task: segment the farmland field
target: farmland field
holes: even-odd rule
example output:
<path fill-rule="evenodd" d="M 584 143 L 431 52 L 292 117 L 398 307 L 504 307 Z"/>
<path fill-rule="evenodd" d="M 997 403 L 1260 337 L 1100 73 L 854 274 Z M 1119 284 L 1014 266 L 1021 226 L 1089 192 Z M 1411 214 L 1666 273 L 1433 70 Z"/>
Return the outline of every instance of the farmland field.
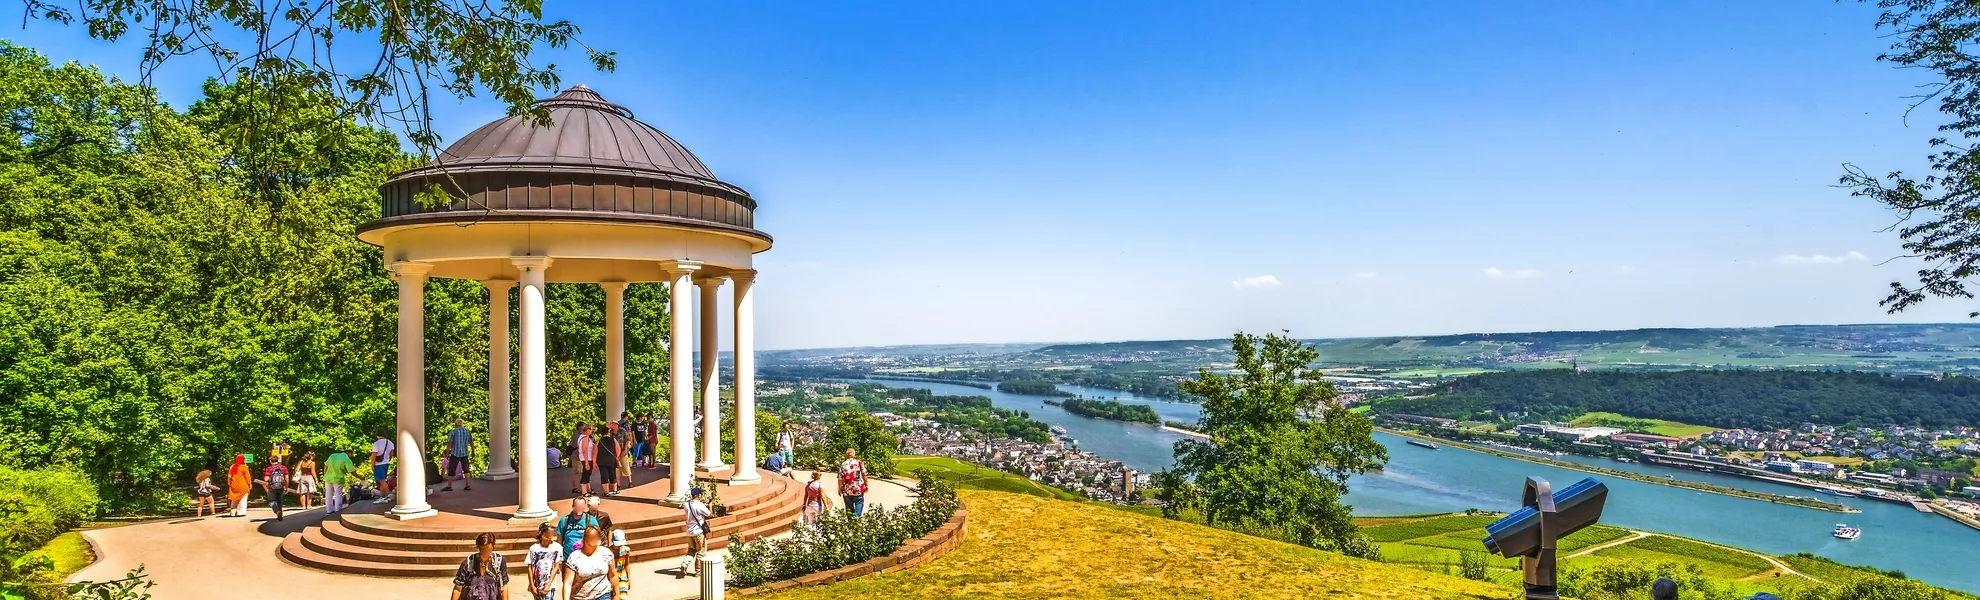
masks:
<path fill-rule="evenodd" d="M 1685 438 L 1698 436 L 1716 429 L 1708 426 L 1692 425 L 1674 421 L 1628 417 L 1614 412 L 1588 412 L 1574 419 L 1571 423 L 1576 426 L 1600 426 L 1621 428 L 1633 431 L 1646 431 L 1651 434 Z"/>

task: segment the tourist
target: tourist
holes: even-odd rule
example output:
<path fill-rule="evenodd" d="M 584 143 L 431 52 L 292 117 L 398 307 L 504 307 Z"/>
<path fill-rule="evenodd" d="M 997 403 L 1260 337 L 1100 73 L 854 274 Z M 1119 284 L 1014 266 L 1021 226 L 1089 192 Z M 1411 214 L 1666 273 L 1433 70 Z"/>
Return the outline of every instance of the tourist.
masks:
<path fill-rule="evenodd" d="M 315 454 L 311 452 L 306 452 L 295 468 L 296 491 L 298 498 L 297 506 L 299 510 L 307 510 L 311 508 L 311 497 L 317 490 L 318 478 Z"/>
<path fill-rule="evenodd" d="M 579 473 L 581 464 L 577 457 L 579 441 L 583 436 L 584 425 L 580 424 L 573 430 L 567 452 L 565 454 L 570 460 L 570 476 L 573 494 L 579 493 L 580 478 Z"/>
<path fill-rule="evenodd" d="M 819 516 L 824 507 L 824 496 L 821 473 L 817 471 L 812 471 L 810 480 L 805 486 L 803 500 L 803 524 L 815 526 Z"/>
<path fill-rule="evenodd" d="M 782 456 L 778 453 L 771 453 L 762 466 L 764 470 L 776 475 L 786 475 L 786 468 Z"/>
<path fill-rule="evenodd" d="M 789 465 L 794 463 L 794 442 L 789 423 L 783 423 L 780 427 L 779 431 L 775 438 L 775 454 L 781 456 L 784 464 Z"/>
<path fill-rule="evenodd" d="M 395 446 L 388 438 L 388 434 L 382 430 L 376 434 L 376 440 L 372 445 L 369 459 L 378 493 L 378 498 L 372 502 L 377 504 L 386 502 L 390 500 L 391 488 L 390 476 L 392 455 L 395 451 Z"/>
<path fill-rule="evenodd" d="M 684 518 L 684 531 L 689 537 L 689 550 L 677 575 L 677 579 L 684 578 L 693 572 L 696 564 L 707 548 L 708 519 L 711 514 L 709 507 L 700 500 L 704 492 L 699 487 L 690 489 L 690 499 L 683 504 Z"/>
<path fill-rule="evenodd" d="M 631 598 L 630 571 L 632 551 L 627 541 L 626 533 L 622 530 L 610 530 L 611 547 L 614 555 L 614 566 L 616 588 L 614 598 L 623 600 Z"/>
<path fill-rule="evenodd" d="M 570 512 L 560 518 L 555 526 L 559 538 L 562 542 L 567 554 L 576 550 L 587 528 L 595 528 L 598 524 L 597 518 L 589 513 L 587 504 L 584 497 L 572 498 Z"/>
<path fill-rule="evenodd" d="M 659 440 L 661 430 L 661 424 L 657 414 L 648 416 L 649 436 L 647 451 L 647 465 L 649 470 L 657 470 L 659 466 L 658 456 Z"/>
<path fill-rule="evenodd" d="M 576 451 L 574 457 L 577 463 L 578 472 L 577 477 L 578 485 L 573 489 L 572 493 L 584 495 L 590 495 L 590 476 L 597 467 L 597 441 L 593 435 L 591 426 L 587 424 L 580 426 L 575 445 Z"/>
<path fill-rule="evenodd" d="M 622 455 L 620 438 L 617 434 L 617 422 L 608 422 L 605 427 L 606 431 L 597 437 L 595 463 L 598 473 L 602 496 L 616 496 L 618 492 L 619 460 Z"/>
<path fill-rule="evenodd" d="M 633 466 L 645 466 L 647 446 L 651 441 L 648 434 L 649 430 L 649 423 L 643 415 L 634 414 L 631 420 L 634 443 L 632 448 Z"/>
<path fill-rule="evenodd" d="M 215 505 L 214 493 L 218 488 L 211 483 L 212 470 L 201 470 L 196 477 L 196 484 L 194 492 L 195 500 L 196 518 L 208 513 L 217 515 L 217 509 Z"/>
<path fill-rule="evenodd" d="M 846 507 L 856 517 L 863 515 L 864 497 L 867 490 L 867 472 L 863 462 L 857 459 L 854 449 L 848 448 L 845 453 L 846 459 L 839 468 L 839 492 L 843 499 Z"/>
<path fill-rule="evenodd" d="M 606 532 L 614 531 L 615 526 L 611 515 L 602 508 L 600 498 L 596 496 L 588 496 L 586 500 L 589 513 L 595 518 L 595 522 L 601 531 Z"/>
<path fill-rule="evenodd" d="M 546 446 L 546 468 L 551 469 L 558 468 L 562 466 L 563 453 L 559 448 L 553 445 Z"/>
<path fill-rule="evenodd" d="M 556 530 L 548 523 L 541 523 L 536 534 L 536 542 L 527 550 L 526 561 L 530 573 L 529 587 L 532 600 L 556 600 L 556 574 L 561 567 L 565 556 L 565 546 L 559 542 Z"/>
<path fill-rule="evenodd" d="M 496 537 L 493 533 L 480 533 L 476 539 L 476 552 L 465 559 L 458 569 L 453 580 L 452 600 L 507 600 L 505 585 L 509 581 L 504 556 L 494 552 Z"/>
<path fill-rule="evenodd" d="M 472 444 L 472 436 L 461 420 L 456 419 L 453 428 L 447 434 L 447 454 L 448 458 L 445 472 L 446 484 L 440 491 L 452 491 L 455 478 L 462 480 L 464 485 L 463 490 L 471 490 L 471 480 L 467 478 L 469 451 Z"/>
<path fill-rule="evenodd" d="M 254 481 L 262 485 L 267 496 L 270 507 L 275 514 L 275 521 L 284 521 L 283 496 L 287 491 L 291 476 L 289 469 L 282 464 L 279 458 L 271 456 L 269 465 L 264 469 L 263 478 Z"/>
<path fill-rule="evenodd" d="M 230 516 L 239 517 L 245 517 L 247 513 L 247 504 L 248 496 L 251 492 L 252 478 L 251 472 L 246 464 L 244 455 L 237 455 L 233 465 L 229 468 L 228 477 L 228 496 L 230 507 Z"/>
<path fill-rule="evenodd" d="M 633 485 L 631 478 L 631 456 L 633 440 L 629 424 L 622 421 L 616 425 L 616 429 L 613 433 L 617 443 L 615 464 L 618 477 L 615 486 L 615 493 Z"/>
<path fill-rule="evenodd" d="M 345 507 L 346 482 L 356 467 L 346 452 L 338 451 L 329 456 L 326 460 L 322 479 L 325 486 L 325 501 L 327 514 L 339 514 Z"/>
<path fill-rule="evenodd" d="M 583 530 L 580 545 L 565 558 L 566 587 L 570 592 L 569 600 L 597 600 L 613 598 L 614 568 L 613 552 L 602 545 L 603 534 L 599 528 L 592 526 Z"/>

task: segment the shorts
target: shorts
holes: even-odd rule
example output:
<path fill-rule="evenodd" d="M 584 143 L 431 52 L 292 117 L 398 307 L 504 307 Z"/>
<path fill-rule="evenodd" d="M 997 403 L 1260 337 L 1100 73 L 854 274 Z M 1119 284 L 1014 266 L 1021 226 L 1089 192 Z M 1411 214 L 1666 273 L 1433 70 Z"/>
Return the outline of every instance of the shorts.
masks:
<path fill-rule="evenodd" d="M 689 537 L 689 555 L 699 557 L 707 550 L 707 538 L 705 533 L 694 535 Z"/>
<path fill-rule="evenodd" d="M 469 459 L 466 457 L 450 457 L 448 461 L 447 475 L 452 476 L 457 475 L 463 477 L 467 477 L 467 470 Z"/>
<path fill-rule="evenodd" d="M 623 477 L 631 477 L 632 462 L 628 461 L 623 461 L 618 464 L 618 474 Z"/>
<path fill-rule="evenodd" d="M 389 479 L 389 463 L 381 463 L 373 465 L 373 473 L 375 481 L 381 483 Z"/>
<path fill-rule="evenodd" d="M 579 483 L 588 485 L 593 470 L 584 467 L 582 461 L 578 461 L 578 479 Z"/>
<path fill-rule="evenodd" d="M 618 477 L 618 466 L 613 464 L 600 463 L 598 470 L 601 484 L 615 484 Z"/>

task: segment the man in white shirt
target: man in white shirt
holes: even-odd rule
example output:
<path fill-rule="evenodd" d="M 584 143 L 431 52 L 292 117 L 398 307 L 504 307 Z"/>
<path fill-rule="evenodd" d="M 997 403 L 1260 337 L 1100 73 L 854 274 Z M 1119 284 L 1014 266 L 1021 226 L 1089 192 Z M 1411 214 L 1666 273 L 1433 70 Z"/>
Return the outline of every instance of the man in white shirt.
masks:
<path fill-rule="evenodd" d="M 677 575 L 677 579 L 684 578 L 692 572 L 707 547 L 708 520 L 711 514 L 710 508 L 700 500 L 704 491 L 699 487 L 690 489 L 690 498 L 683 506 L 685 520 L 683 529 L 689 536 L 689 550 Z"/>
<path fill-rule="evenodd" d="M 388 502 L 391 498 L 392 483 L 389 477 L 391 460 L 396 448 L 394 444 L 388 440 L 388 434 L 384 431 L 380 431 L 376 436 L 376 440 L 372 446 L 370 457 L 375 483 L 380 496 L 372 503 L 377 504 Z"/>
<path fill-rule="evenodd" d="M 794 463 L 794 441 L 788 423 L 783 423 L 775 439 L 775 444 L 776 452 L 781 455 L 783 463 L 788 466 Z"/>

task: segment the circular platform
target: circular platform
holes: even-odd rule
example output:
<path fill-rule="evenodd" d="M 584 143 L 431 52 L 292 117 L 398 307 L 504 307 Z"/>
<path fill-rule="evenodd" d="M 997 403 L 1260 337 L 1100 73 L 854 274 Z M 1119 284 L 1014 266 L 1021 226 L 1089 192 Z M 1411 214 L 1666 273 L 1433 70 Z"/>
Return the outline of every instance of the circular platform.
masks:
<path fill-rule="evenodd" d="M 522 556 L 533 542 L 536 525 L 511 525 L 508 520 L 515 510 L 516 481 L 475 480 L 473 491 L 456 490 L 431 494 L 427 500 L 440 513 L 432 517 L 402 521 L 383 514 L 391 505 L 363 501 L 335 517 L 286 537 L 280 547 L 281 557 L 294 564 L 333 572 L 392 577 L 451 577 L 464 557 L 474 552 L 474 537 L 489 531 L 498 535 L 497 551 L 506 556 L 511 572 L 520 573 L 527 569 Z M 612 516 L 614 527 L 625 530 L 636 562 L 682 556 L 688 551 L 681 510 L 658 503 L 670 490 L 665 470 L 634 469 L 637 485 L 614 497 L 602 498 L 598 508 Z M 791 530 L 801 513 L 803 487 L 793 479 L 765 474 L 760 484 L 744 486 L 719 485 L 717 491 L 728 513 L 710 520 L 709 547 L 725 547 L 732 532 L 749 541 Z M 570 475 L 567 469 L 552 469 L 550 473 L 552 508 L 560 513 L 568 512 Z M 728 472 L 718 471 L 706 476 L 725 481 Z"/>

